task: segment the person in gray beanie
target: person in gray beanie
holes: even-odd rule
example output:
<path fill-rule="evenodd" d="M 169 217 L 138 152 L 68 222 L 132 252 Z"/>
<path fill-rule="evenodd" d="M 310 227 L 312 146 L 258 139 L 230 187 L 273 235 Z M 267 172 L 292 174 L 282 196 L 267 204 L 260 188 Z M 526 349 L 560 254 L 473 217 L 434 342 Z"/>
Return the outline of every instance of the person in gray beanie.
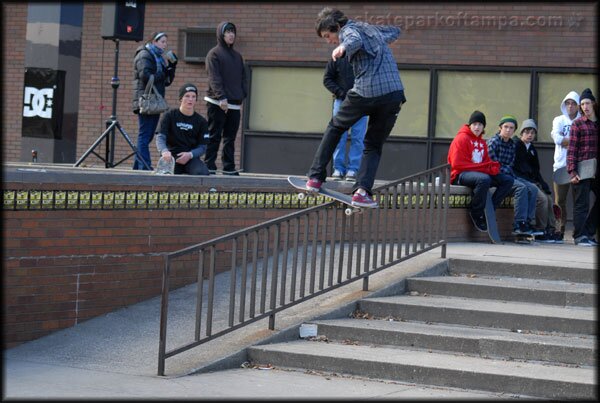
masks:
<path fill-rule="evenodd" d="M 533 143 L 537 134 L 537 125 L 533 119 L 527 119 L 522 122 L 521 127 L 520 135 L 513 139 L 516 145 L 514 166 L 513 169 L 515 174 L 520 180 L 530 182 L 536 185 L 538 189 L 536 200 L 535 219 L 534 230 L 544 232 L 540 235 L 535 236 L 536 241 L 548 243 L 562 242 L 561 232 L 557 232 L 557 225 L 553 210 L 553 201 L 551 189 L 548 184 L 541 175 L 538 153 Z"/>

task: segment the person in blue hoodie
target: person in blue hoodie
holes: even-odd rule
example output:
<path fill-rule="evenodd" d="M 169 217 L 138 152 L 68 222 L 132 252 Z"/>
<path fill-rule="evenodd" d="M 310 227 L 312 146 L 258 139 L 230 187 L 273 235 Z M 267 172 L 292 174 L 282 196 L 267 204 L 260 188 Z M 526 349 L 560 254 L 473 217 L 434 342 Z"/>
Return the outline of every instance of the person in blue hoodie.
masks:
<path fill-rule="evenodd" d="M 223 174 L 230 175 L 240 175 L 236 169 L 234 157 L 235 149 L 235 142 L 240 123 L 240 108 L 248 93 L 248 84 L 244 61 L 242 55 L 234 49 L 237 31 L 236 26 L 230 22 L 221 22 L 217 28 L 217 45 L 210 50 L 206 57 L 206 68 L 208 75 L 208 83 L 207 96 L 203 99 L 207 100 L 207 115 L 209 126 L 210 138 L 205 157 L 205 162 L 211 174 L 216 174 L 216 160 L 221 140 L 223 140 L 222 155 L 221 159 Z"/>

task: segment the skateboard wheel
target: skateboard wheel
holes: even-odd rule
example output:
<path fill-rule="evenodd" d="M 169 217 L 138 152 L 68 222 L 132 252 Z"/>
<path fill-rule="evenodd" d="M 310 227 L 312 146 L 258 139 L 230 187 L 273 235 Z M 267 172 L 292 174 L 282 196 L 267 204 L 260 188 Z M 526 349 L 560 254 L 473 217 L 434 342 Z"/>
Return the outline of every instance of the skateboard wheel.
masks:
<path fill-rule="evenodd" d="M 306 198 L 306 194 L 304 193 L 298 193 L 297 197 L 298 197 L 299 200 L 304 200 Z"/>
<path fill-rule="evenodd" d="M 353 214 L 353 209 L 349 208 L 346 208 L 344 211 L 345 215 L 350 216 Z"/>

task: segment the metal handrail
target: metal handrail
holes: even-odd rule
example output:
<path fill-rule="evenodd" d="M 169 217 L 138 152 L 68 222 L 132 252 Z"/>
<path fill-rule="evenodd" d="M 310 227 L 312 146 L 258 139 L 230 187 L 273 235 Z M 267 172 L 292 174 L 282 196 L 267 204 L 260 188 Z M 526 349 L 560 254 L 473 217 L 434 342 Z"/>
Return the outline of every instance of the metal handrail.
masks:
<path fill-rule="evenodd" d="M 334 201 L 305 209 L 209 240 L 165 255 L 161 303 L 158 375 L 164 376 L 166 359 L 267 317 L 269 330 L 275 329 L 275 314 L 307 300 L 363 278 L 363 290 L 368 290 L 368 276 L 437 247 L 441 247 L 441 257 L 446 258 L 447 214 L 449 206 L 450 167 L 446 164 L 386 184 L 372 190 L 379 209 L 366 209 L 360 214 L 345 215 L 345 205 Z M 170 275 L 180 267 L 197 269 L 197 284 L 195 324 L 195 333 L 192 341 L 167 351 L 167 328 Z M 227 304 L 227 318 L 222 318 L 221 328 L 216 328 L 220 322 L 215 317 L 215 298 L 221 298 L 219 304 Z M 228 289 L 216 291 L 216 274 L 230 272 Z"/>

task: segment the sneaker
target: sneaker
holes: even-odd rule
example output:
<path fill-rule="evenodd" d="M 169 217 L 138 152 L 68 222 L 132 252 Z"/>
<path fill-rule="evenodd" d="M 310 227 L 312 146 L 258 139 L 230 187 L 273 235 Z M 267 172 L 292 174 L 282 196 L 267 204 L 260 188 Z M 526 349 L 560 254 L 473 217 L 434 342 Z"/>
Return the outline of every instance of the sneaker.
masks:
<path fill-rule="evenodd" d="M 560 232 L 555 232 L 553 235 L 554 242 L 558 244 L 563 244 L 564 242 L 564 235 Z"/>
<path fill-rule="evenodd" d="M 594 239 L 596 238 L 588 238 L 588 240 L 592 246 L 598 246 L 598 242 Z"/>
<path fill-rule="evenodd" d="M 575 245 L 589 247 L 594 246 L 586 236 L 583 236 L 579 238 L 579 239 L 574 239 Z"/>
<path fill-rule="evenodd" d="M 333 180 L 342 180 L 343 176 L 343 174 L 338 170 L 336 168 L 331 176 Z"/>
<path fill-rule="evenodd" d="M 531 229 L 529 227 L 525 221 L 521 221 L 516 224 L 512 232 L 513 235 L 531 235 L 532 233 Z"/>
<path fill-rule="evenodd" d="M 346 175 L 345 179 L 347 180 L 345 181 L 356 181 L 356 172 L 352 170 L 349 170 Z"/>
<path fill-rule="evenodd" d="M 378 203 L 371 198 L 369 194 L 364 193 L 366 194 L 362 195 L 357 191 L 353 194 L 352 198 L 352 202 L 351 202 L 353 206 L 362 207 L 368 207 L 372 208 L 378 206 Z"/>
<path fill-rule="evenodd" d="M 538 236 L 547 236 L 546 232 L 543 230 L 532 229 L 530 225 L 529 227 L 531 235 Z"/>
<path fill-rule="evenodd" d="M 306 189 L 309 191 L 317 193 L 319 192 L 323 182 L 316 178 L 309 178 L 309 179 L 306 184 Z"/>
<path fill-rule="evenodd" d="M 487 223 L 483 214 L 477 215 L 475 215 L 471 212 L 469 212 L 469 215 L 474 225 L 477 230 L 483 232 L 487 232 Z"/>
<path fill-rule="evenodd" d="M 536 235 L 535 237 L 535 241 L 545 243 L 555 243 L 555 241 L 553 237 L 553 235 L 544 233 L 541 235 Z"/>
<path fill-rule="evenodd" d="M 232 170 L 234 171 L 223 171 L 223 175 L 235 176 L 239 176 L 239 172 L 236 170 Z"/>

